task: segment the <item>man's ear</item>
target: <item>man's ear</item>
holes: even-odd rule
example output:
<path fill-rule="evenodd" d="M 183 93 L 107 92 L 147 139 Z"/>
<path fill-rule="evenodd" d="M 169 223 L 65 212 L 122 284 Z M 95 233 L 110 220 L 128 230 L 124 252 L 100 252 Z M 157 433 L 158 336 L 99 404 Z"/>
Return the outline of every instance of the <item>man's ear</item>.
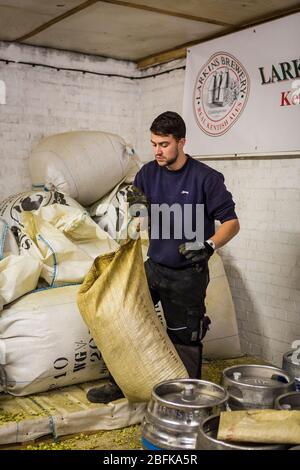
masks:
<path fill-rule="evenodd" d="M 185 138 L 181 138 L 178 142 L 178 144 L 179 144 L 181 148 L 183 148 L 186 142 L 186 139 Z"/>

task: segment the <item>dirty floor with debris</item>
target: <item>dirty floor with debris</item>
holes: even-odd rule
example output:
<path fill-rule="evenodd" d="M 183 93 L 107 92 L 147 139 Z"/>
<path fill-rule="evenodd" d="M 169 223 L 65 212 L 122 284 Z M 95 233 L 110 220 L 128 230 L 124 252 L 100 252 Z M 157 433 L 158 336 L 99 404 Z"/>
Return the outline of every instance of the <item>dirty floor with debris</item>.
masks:
<path fill-rule="evenodd" d="M 84 433 L 79 433 L 75 435 L 62 436 L 55 439 L 51 436 L 40 438 L 33 441 L 20 444 L 12 444 L 0 446 L 0 450 L 141 450 L 141 438 L 140 425 L 136 424 L 118 429 Z M 220 383 L 222 372 L 224 368 L 239 364 L 261 364 L 265 362 L 258 358 L 248 356 L 232 359 L 204 361 L 202 375 L 203 380 L 211 381 L 216 383 Z M 0 399 L 0 426 L 6 423 L 16 421 L 23 418 L 17 414 L 4 412 L 1 408 L 1 396 Z"/>

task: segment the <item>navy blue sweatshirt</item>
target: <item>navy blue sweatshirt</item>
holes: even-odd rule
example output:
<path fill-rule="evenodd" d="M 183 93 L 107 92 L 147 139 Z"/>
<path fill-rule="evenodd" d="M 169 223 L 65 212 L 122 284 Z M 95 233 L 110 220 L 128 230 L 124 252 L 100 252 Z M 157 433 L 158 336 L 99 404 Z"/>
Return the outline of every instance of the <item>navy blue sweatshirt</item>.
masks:
<path fill-rule="evenodd" d="M 185 213 L 186 223 L 191 223 L 194 231 L 200 225 L 196 223 L 196 204 L 204 204 L 204 240 L 208 239 L 215 234 L 215 220 L 223 222 L 237 218 L 235 207 L 231 194 L 226 188 L 223 175 L 205 164 L 188 156 L 187 160 L 183 167 L 176 171 L 169 170 L 165 167 L 160 167 L 155 160 L 145 164 L 137 174 L 133 184 L 140 189 L 146 196 L 151 206 L 152 215 L 151 220 L 158 220 L 153 211 L 158 205 L 165 204 L 171 205 L 179 204 L 182 210 L 189 203 L 190 213 Z M 182 225 L 182 236 L 178 237 L 178 233 L 174 228 L 174 223 L 180 217 L 171 215 L 169 224 L 171 237 L 167 239 L 163 239 L 163 233 L 161 229 L 162 221 L 155 227 L 151 222 L 150 240 L 148 255 L 152 260 L 165 266 L 176 268 L 183 267 L 190 264 L 184 256 L 180 254 L 178 248 L 181 243 L 195 240 L 195 238 L 186 238 L 184 228 L 184 221 L 180 219 L 180 225 Z"/>

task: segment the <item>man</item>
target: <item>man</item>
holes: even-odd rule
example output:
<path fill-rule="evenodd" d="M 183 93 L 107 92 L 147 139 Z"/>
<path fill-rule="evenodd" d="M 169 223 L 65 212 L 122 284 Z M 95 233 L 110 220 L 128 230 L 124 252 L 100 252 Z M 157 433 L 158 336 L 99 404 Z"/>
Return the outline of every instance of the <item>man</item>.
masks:
<path fill-rule="evenodd" d="M 150 223 L 148 259 L 145 263 L 145 270 L 150 291 L 154 304 L 161 300 L 167 326 L 167 332 L 191 378 L 201 378 L 202 350 L 202 341 L 211 320 L 205 315 L 205 302 L 206 290 L 209 282 L 208 261 L 215 249 L 222 247 L 238 233 L 239 225 L 231 193 L 227 191 L 222 174 L 184 153 L 186 126 L 181 116 L 174 112 L 167 111 L 158 116 L 153 122 L 150 129 L 155 160 L 144 165 L 135 177 L 133 189 L 128 195 L 127 199 L 131 209 L 147 208 Z M 91 401 L 106 402 L 122 397 L 122 393 L 111 377 L 111 383 L 105 387 L 90 390 L 88 396 Z M 203 223 L 200 227 L 197 217 L 199 207 L 203 208 Z M 215 232 L 215 220 L 219 220 L 221 224 Z M 178 210 L 174 216 L 169 208 Z M 192 238 L 186 236 L 186 231 L 192 234 Z M 201 234 L 201 230 L 204 236 L 201 241 Z M 135 216 L 141 211 L 136 210 Z"/>

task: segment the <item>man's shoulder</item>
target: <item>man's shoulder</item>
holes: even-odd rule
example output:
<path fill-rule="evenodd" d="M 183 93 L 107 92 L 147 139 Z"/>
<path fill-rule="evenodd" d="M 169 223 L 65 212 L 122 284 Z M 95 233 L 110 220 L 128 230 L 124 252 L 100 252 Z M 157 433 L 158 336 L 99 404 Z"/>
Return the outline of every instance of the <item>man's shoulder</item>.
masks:
<path fill-rule="evenodd" d="M 222 173 L 221 173 L 208 165 L 199 160 L 197 160 L 194 158 L 190 157 L 193 168 L 194 169 L 204 178 L 211 177 L 218 177 L 223 176 Z"/>
<path fill-rule="evenodd" d="M 144 163 L 144 166 L 143 164 L 142 169 L 147 169 L 157 167 L 157 164 L 155 160 L 151 160 L 151 161 Z"/>
<path fill-rule="evenodd" d="M 150 171 L 150 173 L 153 172 L 157 168 L 157 164 L 155 160 L 154 160 L 143 164 L 143 165 L 140 169 L 138 173 L 138 174 L 143 175 L 149 174 Z"/>

